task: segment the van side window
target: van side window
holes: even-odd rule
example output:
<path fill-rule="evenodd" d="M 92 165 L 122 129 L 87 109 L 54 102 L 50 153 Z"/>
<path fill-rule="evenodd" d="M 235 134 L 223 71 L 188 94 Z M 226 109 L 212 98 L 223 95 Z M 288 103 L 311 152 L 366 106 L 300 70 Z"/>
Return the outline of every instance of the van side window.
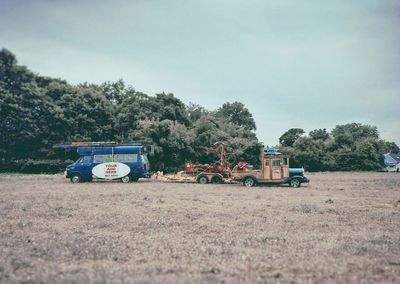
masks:
<path fill-rule="evenodd" d="M 136 154 L 115 154 L 114 156 L 114 160 L 118 162 L 127 162 L 134 163 L 138 161 L 138 155 Z"/>
<path fill-rule="evenodd" d="M 112 162 L 113 160 L 113 159 L 112 155 L 104 154 L 100 155 L 94 155 L 93 163 L 98 164 L 96 163 L 101 163 Z"/>
<path fill-rule="evenodd" d="M 128 162 L 132 163 L 137 162 L 138 158 L 138 155 L 136 154 L 115 154 L 114 157 L 112 155 L 106 154 L 102 154 L 98 155 L 94 155 L 93 163 L 97 164 L 97 163 L 116 162 L 120 162 L 124 163 Z"/>
<path fill-rule="evenodd" d="M 90 164 L 91 162 L 91 158 L 93 157 L 89 156 L 84 156 L 82 160 L 80 161 L 84 164 Z"/>

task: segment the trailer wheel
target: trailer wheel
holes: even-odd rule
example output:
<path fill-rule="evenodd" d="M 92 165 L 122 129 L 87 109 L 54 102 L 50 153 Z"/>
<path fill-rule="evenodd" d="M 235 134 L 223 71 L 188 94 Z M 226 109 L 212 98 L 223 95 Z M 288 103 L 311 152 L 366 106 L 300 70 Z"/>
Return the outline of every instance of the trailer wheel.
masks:
<path fill-rule="evenodd" d="M 217 175 L 216 175 L 212 177 L 211 182 L 211 183 L 215 184 L 219 184 L 223 183 L 223 181 L 221 177 Z"/>
<path fill-rule="evenodd" d="M 301 183 L 298 179 L 294 178 L 296 179 L 292 179 L 289 183 L 290 186 L 294 188 L 296 188 L 300 187 Z"/>
<path fill-rule="evenodd" d="M 73 174 L 70 179 L 71 182 L 74 183 L 80 183 L 81 181 L 81 176 L 78 174 Z"/>
<path fill-rule="evenodd" d="M 197 182 L 200 184 L 207 184 L 208 182 L 208 177 L 203 175 L 203 176 L 198 177 Z"/>
<path fill-rule="evenodd" d="M 124 183 L 129 183 L 131 179 L 129 175 L 127 175 L 123 177 L 122 176 L 121 181 Z"/>
<path fill-rule="evenodd" d="M 256 183 L 255 179 L 251 177 L 246 177 L 245 179 L 244 177 L 243 184 L 244 186 L 251 187 L 255 185 Z"/>

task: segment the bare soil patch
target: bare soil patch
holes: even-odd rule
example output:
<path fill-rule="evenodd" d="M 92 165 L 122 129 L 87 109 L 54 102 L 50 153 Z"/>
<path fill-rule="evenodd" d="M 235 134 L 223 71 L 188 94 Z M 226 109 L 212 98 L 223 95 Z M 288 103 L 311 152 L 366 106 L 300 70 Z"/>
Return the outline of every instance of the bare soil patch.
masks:
<path fill-rule="evenodd" d="M 286 187 L 265 187 L 246 188 L 239 185 L 210 185 L 163 183 L 147 180 L 134 183 L 105 182 L 72 184 L 61 175 L 0 175 L 0 283 L 60 283 L 83 282 L 106 283 L 188 283 L 220 283 L 257 282 L 261 283 L 360 282 L 400 283 L 400 173 L 320 173 L 308 175 L 312 182 L 298 189 Z"/>

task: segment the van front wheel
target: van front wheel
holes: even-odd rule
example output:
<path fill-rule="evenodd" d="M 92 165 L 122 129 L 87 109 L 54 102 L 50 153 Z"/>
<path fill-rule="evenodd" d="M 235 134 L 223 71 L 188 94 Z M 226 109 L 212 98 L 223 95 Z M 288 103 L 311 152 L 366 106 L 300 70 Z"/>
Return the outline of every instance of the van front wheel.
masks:
<path fill-rule="evenodd" d="M 79 183 L 81 182 L 81 178 L 79 174 L 73 174 L 70 179 L 71 182 L 74 183 Z"/>

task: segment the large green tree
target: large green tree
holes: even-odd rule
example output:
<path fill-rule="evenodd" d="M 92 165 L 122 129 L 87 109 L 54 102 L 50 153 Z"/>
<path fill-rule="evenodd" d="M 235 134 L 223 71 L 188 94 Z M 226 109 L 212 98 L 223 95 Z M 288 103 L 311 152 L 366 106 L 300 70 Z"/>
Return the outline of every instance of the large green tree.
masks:
<path fill-rule="evenodd" d="M 351 146 L 354 150 L 354 142 L 365 139 L 379 139 L 379 134 L 378 130 L 376 126 L 364 125 L 360 123 L 348 123 L 350 124 L 337 125 L 331 132 L 336 144 L 338 147 L 345 146 Z"/>
<path fill-rule="evenodd" d="M 65 121 L 64 129 L 66 139 L 70 141 L 105 141 L 113 139 L 115 133 L 114 126 L 114 120 L 110 101 L 105 97 L 103 93 L 90 87 L 82 86 L 78 86 L 73 88 L 72 92 L 65 93 L 57 102 L 57 105 L 63 110 L 63 114 Z"/>
<path fill-rule="evenodd" d="M 135 141 L 140 141 L 141 143 L 154 145 L 155 151 L 154 155 L 150 156 L 150 161 L 154 170 L 174 171 L 182 169 L 185 162 L 190 161 L 194 154 L 192 146 L 194 138 L 192 131 L 188 131 L 187 127 L 179 122 L 166 119 L 161 121 L 157 120 L 141 120 L 136 130 L 136 131 L 130 133 L 129 139 Z"/>
<path fill-rule="evenodd" d="M 301 137 L 296 140 L 293 146 L 293 151 L 291 152 L 293 157 L 293 166 L 297 167 L 301 166 L 305 168 L 310 171 L 324 171 L 331 170 L 335 167 L 335 163 L 333 162 L 332 155 L 329 151 L 330 143 L 321 139 L 315 139 L 312 137 Z"/>
<path fill-rule="evenodd" d="M 305 133 L 303 129 L 299 128 L 292 128 L 290 129 L 280 136 L 279 141 L 280 144 L 284 147 L 292 147 L 296 140 L 301 137 L 301 135 Z"/>
<path fill-rule="evenodd" d="M 52 141 L 61 137 L 58 129 L 62 123 L 62 110 L 55 105 L 51 93 L 42 88 L 41 84 L 48 79 L 37 76 L 31 72 L 24 66 L 19 66 L 15 57 L 10 51 L 3 49 L 0 52 L 0 99 L 0 151 L 1 159 L 7 160 L 28 157 L 37 157 L 46 148 L 48 148 Z"/>
<path fill-rule="evenodd" d="M 365 125 L 358 123 L 348 123 L 350 124 L 338 125 L 329 133 L 324 129 L 317 129 L 310 132 L 309 136 L 297 137 L 295 136 L 302 131 L 288 131 L 281 137 L 284 142 L 289 135 L 290 143 L 285 143 L 286 147 L 283 150 L 291 155 L 293 164 L 297 166 L 304 166 L 307 170 L 314 171 L 328 171 L 339 170 L 343 171 L 360 170 L 379 170 L 383 168 L 383 154 L 399 149 L 395 143 L 385 141 L 379 138 L 379 132 L 375 126 Z M 296 141 L 291 145 L 292 140 Z M 291 135 L 286 134 L 291 133 Z"/>
<path fill-rule="evenodd" d="M 152 98 L 152 111 L 160 121 L 168 119 L 172 121 L 176 121 L 187 126 L 189 125 L 189 118 L 186 107 L 182 101 L 174 96 L 172 93 L 164 94 L 166 93 L 159 93 L 161 94 L 156 94 L 155 98 Z"/>
<path fill-rule="evenodd" d="M 191 125 L 201 118 L 202 117 L 209 114 L 210 112 L 203 107 L 198 104 L 192 103 L 190 102 L 186 107 L 188 115 Z"/>
<path fill-rule="evenodd" d="M 309 132 L 309 136 L 315 140 L 322 140 L 324 141 L 330 138 L 330 134 L 327 132 L 326 128 L 322 129 L 316 129 L 312 131 Z"/>
<path fill-rule="evenodd" d="M 227 121 L 250 130 L 256 130 L 256 125 L 253 117 L 249 110 L 245 107 L 243 103 L 239 102 L 235 102 L 231 103 L 227 102 L 228 103 L 224 103 L 216 112 L 216 115 L 222 117 L 227 120 Z"/>
<path fill-rule="evenodd" d="M 1 158 L 6 160 L 30 158 L 39 159 L 48 158 L 53 154 L 52 145 L 62 142 L 74 140 L 104 140 L 113 138 L 113 121 L 111 104 L 102 91 L 86 84 L 78 86 L 72 86 L 64 81 L 36 75 L 23 66 L 18 65 L 15 55 L 3 48 L 0 52 L 0 137 L 0 152 Z"/>

